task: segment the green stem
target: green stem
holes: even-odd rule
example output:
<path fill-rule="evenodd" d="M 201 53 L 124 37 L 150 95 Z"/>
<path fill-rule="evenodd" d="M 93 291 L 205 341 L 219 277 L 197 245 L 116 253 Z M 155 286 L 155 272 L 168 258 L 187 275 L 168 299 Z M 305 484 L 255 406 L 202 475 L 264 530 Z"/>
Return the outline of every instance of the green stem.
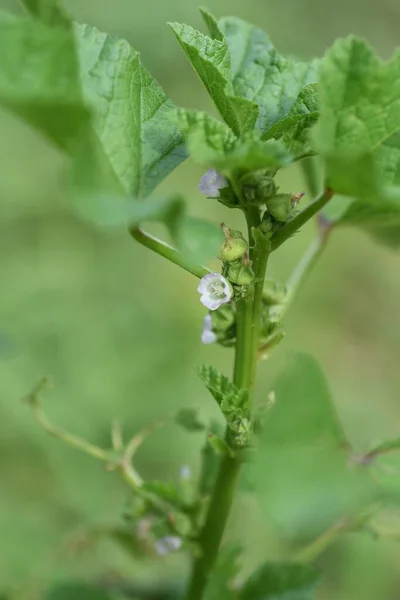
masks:
<path fill-rule="evenodd" d="M 279 318 L 283 319 L 293 302 L 300 288 L 313 268 L 321 254 L 325 246 L 325 240 L 318 236 L 311 244 L 295 268 L 286 284 L 287 289 L 287 293 L 285 301 L 281 306 L 279 312 Z"/>
<path fill-rule="evenodd" d="M 272 250 L 275 250 L 290 237 L 294 235 L 297 231 L 326 205 L 332 197 L 334 193 L 332 189 L 328 188 L 317 196 L 315 200 L 310 203 L 306 208 L 283 226 L 272 238 Z"/>
<path fill-rule="evenodd" d="M 182 253 L 171 246 L 137 227 L 130 229 L 131 236 L 142 245 L 155 252 L 188 272 L 201 279 L 205 275 L 211 272 L 208 268 L 195 263 L 186 258 Z"/>
<path fill-rule="evenodd" d="M 186 600 L 199 600 L 203 598 L 209 577 L 217 559 L 219 549 L 235 494 L 241 463 L 240 458 L 236 455 L 231 456 L 227 455 L 222 457 L 204 526 L 198 540 L 201 554 L 195 561 L 192 574 L 186 596 Z M 268 253 L 262 253 L 266 248 L 255 246 L 251 251 L 251 255 L 257 278 L 259 278 L 251 294 L 237 301 L 237 337 L 234 372 L 234 382 L 237 387 L 249 389 L 250 394 L 253 390 L 260 330 L 260 317 L 262 292 Z M 259 215 L 257 210 L 246 216 L 251 240 L 251 228 L 259 225 Z M 227 431 L 226 440 L 229 444 L 229 431 Z"/>

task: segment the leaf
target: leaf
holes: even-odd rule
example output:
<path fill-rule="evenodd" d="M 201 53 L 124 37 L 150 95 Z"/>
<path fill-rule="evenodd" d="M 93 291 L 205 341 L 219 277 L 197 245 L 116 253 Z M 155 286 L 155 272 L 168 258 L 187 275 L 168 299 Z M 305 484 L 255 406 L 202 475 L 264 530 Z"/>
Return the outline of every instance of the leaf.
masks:
<path fill-rule="evenodd" d="M 207 27 L 209 31 L 211 38 L 215 40 L 224 41 L 224 36 L 220 29 L 217 21 L 213 15 L 206 9 L 200 7 L 200 12 Z"/>
<path fill-rule="evenodd" d="M 360 200 L 352 202 L 347 209 L 335 223 L 335 227 L 340 226 L 356 226 L 362 229 L 380 243 L 396 250 L 400 250 L 400 204 L 386 202 L 382 200 L 379 202 L 374 202 L 366 203 Z"/>
<path fill-rule="evenodd" d="M 224 120 L 231 129 L 235 135 L 241 135 L 247 131 L 252 130 L 257 119 L 258 114 L 257 105 L 245 98 L 240 98 L 234 94 L 230 78 L 230 59 L 227 45 L 225 40 L 213 39 L 197 31 L 188 25 L 176 23 L 168 23 L 192 65 L 202 81 Z"/>
<path fill-rule="evenodd" d="M 92 207 L 97 210 L 96 198 L 101 207 L 107 201 L 116 203 L 115 210 L 118 216 L 122 210 L 123 202 L 147 196 L 157 184 L 184 159 L 185 154 L 182 137 L 172 117 L 175 109 L 158 85 L 141 64 L 139 54 L 125 41 L 102 34 L 97 29 L 83 25 L 66 28 L 51 28 L 34 19 L 9 19 L 0 17 L 0 99 L 0 103 L 38 130 L 72 158 L 72 184 L 76 205 L 89 204 L 81 209 L 87 216 Z"/>
<path fill-rule="evenodd" d="M 267 35 L 260 29 L 238 18 L 228 17 L 219 20 L 218 25 L 225 37 L 229 50 L 231 62 L 231 76 L 234 93 L 238 96 L 245 98 L 259 106 L 259 114 L 256 125 L 257 129 L 264 133 L 279 121 L 286 117 L 297 99 L 301 90 L 306 84 L 317 82 L 317 60 L 310 63 L 300 62 L 285 59 L 277 52 Z"/>
<path fill-rule="evenodd" d="M 248 390 L 243 389 L 239 390 L 227 377 L 210 366 L 203 365 L 198 368 L 198 375 L 223 411 L 228 412 L 236 408 L 248 409 L 248 401 L 249 397 Z"/>
<path fill-rule="evenodd" d="M 45 600 L 113 600 L 113 596 L 107 592 L 98 587 L 83 583 L 65 583 L 55 587 L 45 596 Z"/>
<path fill-rule="evenodd" d="M 237 592 L 232 587 L 231 582 L 238 573 L 239 569 L 238 564 L 239 555 L 241 554 L 241 548 L 233 544 L 229 544 L 220 551 L 215 567 L 211 573 L 204 594 L 204 600 L 236 600 L 238 596 Z"/>
<path fill-rule="evenodd" d="M 258 568 L 249 578 L 245 583 L 239 594 L 239 600 L 312 600 L 316 588 L 319 581 L 319 574 L 317 569 L 313 565 L 289 563 L 287 564 L 273 563 L 266 563 Z"/>
<path fill-rule="evenodd" d="M 127 196 L 133 198 L 146 197 L 162 179 L 186 158 L 183 146 L 183 139 L 173 119 L 175 108 L 158 84 L 141 64 L 140 55 L 124 40 L 112 37 L 88 25 L 77 25 L 75 31 L 80 72 L 84 100 L 92 108 L 94 116 L 93 125 L 96 134 Z"/>
<path fill-rule="evenodd" d="M 274 140 L 262 141 L 254 134 L 248 134 L 239 139 L 235 137 L 229 128 L 224 124 L 203 112 L 180 109 L 178 113 L 178 120 L 181 130 L 186 134 L 188 147 L 191 156 L 202 165 L 216 168 L 220 172 L 228 176 L 237 172 L 254 171 L 266 168 L 278 168 L 288 165 L 292 158 L 282 143 Z"/>
<path fill-rule="evenodd" d="M 46 24 L 56 26 L 65 26 L 70 27 L 71 21 L 59 4 L 56 0 L 22 0 L 22 3 L 29 12 Z"/>
<path fill-rule="evenodd" d="M 202 431 L 206 428 L 203 422 L 199 417 L 199 413 L 198 409 L 192 408 L 182 408 L 178 413 L 175 419 L 176 423 L 185 429 L 190 432 L 195 432 Z"/>
<path fill-rule="evenodd" d="M 275 520 L 285 534 L 295 538 L 314 538 L 345 515 L 359 509 L 364 503 L 376 498 L 377 492 L 367 472 L 350 467 L 347 454 L 348 444 L 334 407 L 326 380 L 317 362 L 310 356 L 303 354 L 295 354 L 284 372 L 277 380 L 274 387 L 276 401 L 266 420 L 260 438 L 260 450 L 249 470 L 251 479 L 258 482 L 260 502 L 269 516 Z"/>
<path fill-rule="evenodd" d="M 365 41 L 350 36 L 335 43 L 328 51 L 322 62 L 320 73 L 320 120 L 315 133 L 315 140 L 318 151 L 327 159 L 328 183 L 339 193 L 368 198 L 374 196 L 385 186 L 400 183 L 400 105 L 399 101 L 400 87 L 400 54 L 396 53 L 390 61 L 386 62 L 381 61 Z M 362 171 L 364 171 L 362 187 L 357 180 Z M 341 168 L 332 168 L 331 161 L 340 166 Z M 353 170 L 352 164 L 365 166 Z M 343 168 L 346 174 L 340 176 Z"/>
<path fill-rule="evenodd" d="M 317 92 L 318 88 L 317 84 L 309 84 L 302 89 L 296 101 L 292 107 L 287 117 L 277 122 L 263 137 L 263 139 L 282 139 L 286 147 L 292 152 L 296 154 L 301 154 L 312 153 L 313 149 L 309 136 L 311 129 L 315 124 L 319 117 L 318 102 Z"/>

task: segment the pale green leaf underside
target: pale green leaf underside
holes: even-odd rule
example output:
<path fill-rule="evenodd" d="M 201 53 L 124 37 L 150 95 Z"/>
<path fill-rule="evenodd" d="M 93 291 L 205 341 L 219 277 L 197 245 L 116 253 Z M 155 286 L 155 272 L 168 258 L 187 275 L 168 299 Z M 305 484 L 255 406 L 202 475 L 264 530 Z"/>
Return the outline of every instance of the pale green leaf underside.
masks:
<path fill-rule="evenodd" d="M 236 95 L 255 103 L 260 108 L 256 126 L 263 134 L 279 121 L 286 117 L 296 101 L 301 90 L 306 84 L 317 82 L 317 74 L 318 60 L 310 63 L 300 62 L 285 59 L 277 52 L 267 35 L 260 29 L 240 19 L 232 17 L 219 19 L 218 25 L 225 37 L 229 49 L 233 90 Z"/>
<path fill-rule="evenodd" d="M 256 122 L 258 115 L 257 105 L 248 99 L 235 95 L 230 78 L 230 58 L 228 48 L 225 40 L 213 39 L 203 34 L 186 24 L 170 23 L 171 28 L 192 65 L 206 88 L 224 120 L 236 135 L 241 135 L 247 131 L 252 130 Z"/>
<path fill-rule="evenodd" d="M 285 166 L 291 162 L 291 156 L 280 141 L 273 140 L 263 141 L 254 134 L 250 133 L 238 139 L 226 125 L 203 112 L 178 109 L 178 121 L 181 131 L 186 134 L 188 147 L 191 156 L 202 165 L 215 168 L 227 176 L 244 171 L 254 171 L 266 168 L 277 168 Z"/>
<path fill-rule="evenodd" d="M 385 186 L 399 184 L 400 180 L 400 54 L 396 54 L 389 62 L 381 61 L 367 43 L 352 36 L 336 42 L 324 58 L 320 72 L 320 107 L 321 117 L 315 136 L 317 148 L 328 160 L 328 181 L 338 192 L 367 197 L 375 196 Z M 362 190 L 356 179 L 356 175 L 352 175 L 352 163 L 360 164 L 361 159 L 369 164 L 369 169 L 372 174 Z M 341 159 L 343 168 L 330 169 L 330 162 L 337 166 Z"/>

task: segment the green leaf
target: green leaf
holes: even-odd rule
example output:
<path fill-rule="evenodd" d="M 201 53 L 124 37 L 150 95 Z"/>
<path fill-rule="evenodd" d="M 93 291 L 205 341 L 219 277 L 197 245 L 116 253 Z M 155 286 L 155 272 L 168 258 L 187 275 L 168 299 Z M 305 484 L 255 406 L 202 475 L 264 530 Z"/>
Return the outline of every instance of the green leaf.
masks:
<path fill-rule="evenodd" d="M 141 63 L 140 56 L 125 40 L 112 37 L 90 26 L 78 25 L 75 29 L 80 74 L 84 100 L 92 109 L 94 115 L 93 126 L 98 139 L 126 195 L 133 198 L 144 197 L 186 157 L 183 146 L 183 139 L 173 119 L 175 108 L 162 89 Z"/>
<path fill-rule="evenodd" d="M 374 202 L 366 203 L 360 200 L 352 202 L 347 209 L 335 223 L 335 227 L 340 226 L 355 226 L 360 228 L 370 235 L 378 242 L 396 250 L 400 250 L 400 204 L 385 202 L 383 199 L 379 202 Z"/>
<path fill-rule="evenodd" d="M 148 195 L 157 184 L 184 159 L 185 154 L 182 137 L 172 117 L 175 109 L 158 85 L 141 64 L 139 54 L 125 41 L 102 34 L 95 28 L 82 25 L 67 28 L 49 27 L 37 20 L 16 18 L 11 19 L 0 17 L 0 85 L 0 103 L 45 135 L 51 142 L 69 154 L 72 159 L 72 186 L 78 206 L 89 203 L 81 209 L 88 215 L 92 206 L 97 210 L 96 198 L 101 208 L 108 200 L 118 216 L 123 210 L 123 200 L 135 200 Z"/>
<path fill-rule="evenodd" d="M 241 553 L 241 548 L 233 544 L 226 546 L 220 551 L 217 562 L 209 578 L 207 586 L 204 595 L 204 600 L 234 600 L 238 599 L 238 594 L 232 587 L 232 581 L 239 572 L 238 560 Z"/>
<path fill-rule="evenodd" d="M 83 583 L 66 583 L 55 587 L 45 596 L 45 600 L 113 600 L 113 596 L 107 592 L 98 587 Z"/>
<path fill-rule="evenodd" d="M 69 27 L 71 25 L 71 21 L 62 8 L 61 9 L 60 3 L 55 0 L 22 0 L 22 3 L 25 7 L 33 16 L 38 18 L 46 24 L 56 26 L 65 26 Z"/>
<path fill-rule="evenodd" d="M 338 193 L 368 198 L 377 195 L 384 186 L 400 183 L 400 105 L 398 101 L 400 90 L 400 54 L 398 53 L 388 62 L 381 61 L 365 41 L 350 36 L 335 43 L 327 53 L 322 63 L 320 73 L 320 107 L 321 117 L 315 133 L 316 147 L 327 160 L 328 182 Z M 359 176 L 364 172 L 361 186 L 358 180 Z"/>
<path fill-rule="evenodd" d="M 217 21 L 213 15 L 205 8 L 199 8 L 200 12 L 207 27 L 209 31 L 211 38 L 223 42 L 224 40 L 224 36 L 220 29 Z"/>
<path fill-rule="evenodd" d="M 348 444 L 334 407 L 328 385 L 318 363 L 310 356 L 303 354 L 295 354 L 284 372 L 277 380 L 274 387 L 276 402 L 269 412 L 261 434 L 260 450 L 250 471 L 258 482 L 260 502 L 270 517 L 275 520 L 285 534 L 297 538 L 305 536 L 308 540 L 315 537 L 345 515 L 359 509 L 364 503 L 376 498 L 377 491 L 367 473 L 350 467 L 348 457 Z"/>
<path fill-rule="evenodd" d="M 263 134 L 279 121 L 286 117 L 297 99 L 302 88 L 307 84 L 317 82 L 317 60 L 310 63 L 300 62 L 285 59 L 276 51 L 268 36 L 260 29 L 240 19 L 232 17 L 220 19 L 218 25 L 225 37 L 229 49 L 231 66 L 231 75 L 234 93 L 255 103 L 259 108 L 259 114 L 256 126 Z"/>
<path fill-rule="evenodd" d="M 147 482 L 142 486 L 144 490 L 151 493 L 155 495 L 174 506 L 180 507 L 182 503 L 182 500 L 177 486 L 173 482 L 155 481 Z"/>
<path fill-rule="evenodd" d="M 256 104 L 245 98 L 240 98 L 234 94 L 230 78 L 230 59 L 227 45 L 225 40 L 213 39 L 202 34 L 186 24 L 170 23 L 171 28 L 192 65 L 202 81 L 224 120 L 236 135 L 241 135 L 247 131 L 252 130 L 257 119 L 258 111 Z"/>
<path fill-rule="evenodd" d="M 178 120 L 180 128 L 186 135 L 189 152 L 196 161 L 205 166 L 213 167 L 222 173 L 228 176 L 235 173 L 245 171 L 254 171 L 266 168 L 278 168 L 288 165 L 291 161 L 291 157 L 282 143 L 275 140 L 263 141 L 252 132 L 239 139 L 234 136 L 230 129 L 223 123 L 203 112 L 180 109 L 178 113 Z"/>
<path fill-rule="evenodd" d="M 319 574 L 316 568 L 311 565 L 303 564 L 293 564 L 266 563 L 256 570 L 245 583 L 239 594 L 239 600 L 312 600 L 319 580 Z"/>
<path fill-rule="evenodd" d="M 287 117 L 277 122 L 263 137 L 263 139 L 282 139 L 286 147 L 292 152 L 298 155 L 309 154 L 313 152 L 310 136 L 311 129 L 315 124 L 319 118 L 317 84 L 309 84 L 302 89 L 296 101 L 292 107 Z"/>
<path fill-rule="evenodd" d="M 237 408 L 247 409 L 249 397 L 248 390 L 243 389 L 239 389 L 224 375 L 212 367 L 205 365 L 201 365 L 198 369 L 198 375 L 219 405 L 224 412 L 228 412 Z"/>
<path fill-rule="evenodd" d="M 185 429 L 190 432 L 196 432 L 205 430 L 205 425 L 203 421 L 199 417 L 199 413 L 198 409 L 192 408 L 182 408 L 178 413 L 175 419 L 176 423 Z"/>

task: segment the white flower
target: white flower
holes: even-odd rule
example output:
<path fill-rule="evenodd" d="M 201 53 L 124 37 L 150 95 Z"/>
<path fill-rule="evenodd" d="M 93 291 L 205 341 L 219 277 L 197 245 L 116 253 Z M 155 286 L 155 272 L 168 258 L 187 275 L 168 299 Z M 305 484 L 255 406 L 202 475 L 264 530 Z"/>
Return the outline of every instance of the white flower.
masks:
<path fill-rule="evenodd" d="M 161 538 L 155 542 L 156 551 L 160 556 L 164 556 L 174 551 L 178 551 L 182 545 L 182 539 L 177 536 L 166 536 Z"/>
<path fill-rule="evenodd" d="M 202 331 L 201 340 L 203 344 L 211 344 L 216 342 L 217 340 L 217 336 L 212 330 L 212 320 L 211 315 L 206 315 L 204 318 Z"/>
<path fill-rule="evenodd" d="M 214 169 L 209 169 L 201 179 L 199 185 L 199 190 L 208 197 L 215 198 L 219 198 L 219 190 L 224 188 L 228 186 L 228 183 L 224 176 Z"/>
<path fill-rule="evenodd" d="M 198 291 L 201 295 L 200 302 L 212 311 L 217 309 L 222 305 L 229 302 L 232 296 L 232 289 L 228 281 L 221 275 L 217 273 L 211 273 L 206 275 L 202 278 L 198 287 Z"/>
<path fill-rule="evenodd" d="M 180 478 L 184 480 L 190 480 L 192 475 L 191 468 L 187 465 L 183 465 L 180 470 Z"/>

